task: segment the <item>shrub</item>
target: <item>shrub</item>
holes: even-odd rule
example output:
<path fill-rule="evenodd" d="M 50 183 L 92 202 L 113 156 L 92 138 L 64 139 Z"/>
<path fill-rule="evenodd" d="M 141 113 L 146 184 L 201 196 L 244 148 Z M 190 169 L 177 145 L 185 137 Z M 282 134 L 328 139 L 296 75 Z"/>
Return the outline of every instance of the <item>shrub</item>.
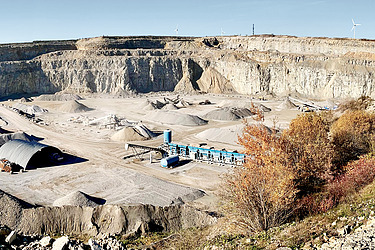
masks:
<path fill-rule="evenodd" d="M 318 194 L 310 195 L 303 197 L 300 201 L 301 211 L 312 214 L 323 212 L 325 212 L 334 207 L 351 195 L 357 192 L 361 189 L 374 181 L 375 177 L 375 158 L 362 158 L 358 160 L 353 162 L 352 162 L 345 166 L 346 172 L 329 181 L 325 187 L 325 191 Z"/>
<path fill-rule="evenodd" d="M 355 100 L 351 100 L 340 104 L 339 109 L 339 110 L 343 111 L 348 110 L 354 111 L 355 110 L 365 110 L 371 105 L 373 101 L 370 97 L 366 96 L 362 96 Z"/>
<path fill-rule="evenodd" d="M 228 212 L 236 216 L 238 225 L 242 226 L 252 231 L 268 230 L 269 228 L 280 225 L 288 218 L 291 213 L 296 191 L 294 184 L 294 173 L 289 163 L 289 160 L 285 150 L 285 144 L 281 138 L 277 137 L 274 133 L 264 126 L 260 125 L 250 125 L 246 124 L 242 137 L 239 137 L 239 141 L 245 148 L 245 153 L 251 156 L 247 160 L 242 168 L 235 169 L 233 174 L 227 175 L 223 186 L 223 197 L 227 203 L 226 207 Z"/>
<path fill-rule="evenodd" d="M 300 115 L 292 121 L 288 129 L 284 131 L 283 136 L 284 140 L 287 141 L 287 153 L 290 158 L 296 174 L 295 182 L 301 192 L 300 191 L 300 196 L 310 193 L 317 192 L 320 188 L 330 176 L 331 165 L 333 154 L 333 149 L 329 139 L 329 129 L 331 122 L 331 118 L 329 113 L 307 113 Z"/>
<path fill-rule="evenodd" d="M 357 110 L 355 111 L 348 111 L 341 116 L 332 126 L 331 131 L 331 136 L 335 151 L 334 163 L 339 166 L 343 166 L 349 161 L 358 159 L 363 154 L 371 153 L 374 149 L 375 127 L 375 117 L 374 113 L 361 110 Z"/>

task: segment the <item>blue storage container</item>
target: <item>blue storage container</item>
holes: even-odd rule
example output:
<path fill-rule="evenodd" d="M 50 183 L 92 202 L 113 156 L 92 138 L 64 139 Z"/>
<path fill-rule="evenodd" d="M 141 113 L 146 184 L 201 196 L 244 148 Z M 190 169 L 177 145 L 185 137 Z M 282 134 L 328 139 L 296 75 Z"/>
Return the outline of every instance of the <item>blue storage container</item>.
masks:
<path fill-rule="evenodd" d="M 169 130 L 165 130 L 164 133 L 164 143 L 166 144 L 171 143 L 172 139 L 172 131 L 168 129 Z"/>
<path fill-rule="evenodd" d="M 178 155 L 174 155 L 172 156 L 171 156 L 164 158 L 160 161 L 161 166 L 164 167 L 170 167 L 176 165 L 179 161 L 179 157 Z"/>

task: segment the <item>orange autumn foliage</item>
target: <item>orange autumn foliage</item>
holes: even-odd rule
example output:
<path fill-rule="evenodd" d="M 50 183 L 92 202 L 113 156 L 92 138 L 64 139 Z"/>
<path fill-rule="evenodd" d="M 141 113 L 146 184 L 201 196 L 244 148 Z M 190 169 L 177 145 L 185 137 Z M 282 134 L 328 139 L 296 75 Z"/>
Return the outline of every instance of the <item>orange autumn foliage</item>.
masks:
<path fill-rule="evenodd" d="M 242 137 L 239 137 L 239 141 L 245 148 L 245 153 L 251 156 L 246 161 L 243 167 L 235 169 L 233 174 L 228 175 L 225 181 L 225 185 L 223 197 L 228 201 L 230 212 L 236 215 L 238 224 L 243 226 L 252 231 L 266 230 L 272 227 L 279 225 L 289 217 L 292 211 L 292 205 L 295 199 L 296 190 L 293 183 L 294 175 L 284 148 L 284 142 L 274 133 L 264 126 L 260 125 L 252 125 L 246 124 Z"/>

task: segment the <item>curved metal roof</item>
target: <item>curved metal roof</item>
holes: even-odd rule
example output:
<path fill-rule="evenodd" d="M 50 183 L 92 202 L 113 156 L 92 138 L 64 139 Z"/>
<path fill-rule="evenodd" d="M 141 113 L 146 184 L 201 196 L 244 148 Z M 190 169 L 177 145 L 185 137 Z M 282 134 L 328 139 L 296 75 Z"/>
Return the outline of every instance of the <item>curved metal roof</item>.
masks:
<path fill-rule="evenodd" d="M 27 166 L 31 158 L 38 152 L 45 148 L 52 148 L 58 152 L 60 152 L 57 148 L 43 144 L 33 141 L 27 141 L 16 139 L 17 140 L 12 140 L 7 142 L 2 146 L 0 148 L 0 159 L 4 158 L 10 161 L 19 165 L 25 169 L 26 169 Z"/>

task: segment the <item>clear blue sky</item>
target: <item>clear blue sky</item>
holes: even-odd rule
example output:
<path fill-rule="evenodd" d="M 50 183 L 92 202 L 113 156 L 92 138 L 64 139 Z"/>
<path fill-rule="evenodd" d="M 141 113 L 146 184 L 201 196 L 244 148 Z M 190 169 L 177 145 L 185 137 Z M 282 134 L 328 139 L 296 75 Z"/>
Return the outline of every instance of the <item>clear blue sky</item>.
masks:
<path fill-rule="evenodd" d="M 356 38 L 362 38 L 375 39 L 375 0 L 230 0 L 103 0 L 0 0 L 0 43 L 22 42 L 40 40 L 74 39 L 107 35 L 127 36 L 132 35 L 174 35 L 177 24 L 180 36 L 205 36 L 220 35 L 222 29 L 226 35 L 252 35 L 252 24 L 255 24 L 255 34 L 293 35 L 301 36 L 352 37 L 352 18 L 361 25 L 356 28 Z"/>

